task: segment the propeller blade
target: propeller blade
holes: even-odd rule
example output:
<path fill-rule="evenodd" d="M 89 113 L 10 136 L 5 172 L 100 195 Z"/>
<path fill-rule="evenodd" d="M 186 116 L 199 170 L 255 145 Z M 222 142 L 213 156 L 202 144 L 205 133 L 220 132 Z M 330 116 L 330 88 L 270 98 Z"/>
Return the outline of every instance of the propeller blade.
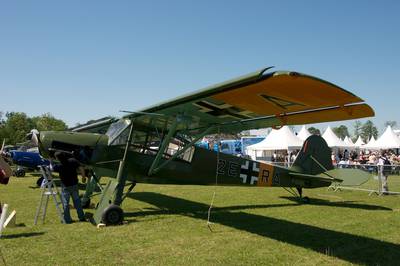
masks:
<path fill-rule="evenodd" d="M 5 145 L 5 139 L 3 139 L 2 147 L 1 148 L 0 152 L 2 155 Z"/>
<path fill-rule="evenodd" d="M 27 134 L 26 139 L 27 140 L 31 143 L 30 144 L 34 146 L 34 147 L 38 147 L 39 145 L 39 137 L 38 137 L 40 133 L 39 132 L 37 129 L 33 129 L 30 131 L 31 132 Z"/>

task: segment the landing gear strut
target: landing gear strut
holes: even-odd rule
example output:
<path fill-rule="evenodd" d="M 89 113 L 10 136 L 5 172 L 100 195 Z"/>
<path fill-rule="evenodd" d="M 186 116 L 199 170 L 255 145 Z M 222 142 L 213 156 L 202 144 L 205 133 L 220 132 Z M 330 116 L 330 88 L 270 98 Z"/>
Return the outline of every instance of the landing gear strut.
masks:
<path fill-rule="evenodd" d="M 103 190 L 103 189 L 100 183 L 100 179 L 93 173 L 92 173 L 90 178 L 86 185 L 86 189 L 84 194 L 81 198 L 82 206 L 84 208 L 90 208 L 91 198 L 93 195 L 94 197 L 93 193 L 98 190 L 100 190 L 101 193 Z"/>
<path fill-rule="evenodd" d="M 96 224 L 103 223 L 107 225 L 114 225 L 121 224 L 124 218 L 124 214 L 122 208 L 120 207 L 123 201 L 126 197 L 128 193 L 130 193 L 136 184 L 136 182 L 133 182 L 127 192 L 124 196 L 124 189 L 127 179 L 127 172 L 125 168 L 125 164 L 127 159 L 128 152 L 133 136 L 133 122 L 131 122 L 129 133 L 126 144 L 123 157 L 119 164 L 117 175 L 115 180 L 110 180 L 102 192 L 102 196 L 96 208 L 93 218 Z"/>
<path fill-rule="evenodd" d="M 310 198 L 306 196 L 307 197 L 302 197 L 302 188 L 300 187 L 296 187 L 297 191 L 299 195 L 299 198 L 302 202 L 307 204 L 310 203 Z"/>
<path fill-rule="evenodd" d="M 283 187 L 284 189 L 297 198 L 298 198 L 301 203 L 306 203 L 306 204 L 310 203 L 310 198 L 306 196 L 307 197 L 303 197 L 302 194 L 302 187 L 296 187 L 297 193 L 296 192 L 293 188 L 290 187 L 290 188 Z"/>

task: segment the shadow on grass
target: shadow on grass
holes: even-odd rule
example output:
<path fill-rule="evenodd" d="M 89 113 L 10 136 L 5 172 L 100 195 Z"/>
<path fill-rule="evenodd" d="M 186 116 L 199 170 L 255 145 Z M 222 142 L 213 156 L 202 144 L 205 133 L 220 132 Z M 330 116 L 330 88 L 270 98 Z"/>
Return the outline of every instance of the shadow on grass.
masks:
<path fill-rule="evenodd" d="M 21 233 L 17 234 L 3 235 L 2 234 L 1 239 L 10 239 L 21 238 L 32 237 L 39 236 L 44 234 L 44 232 L 33 232 L 29 233 Z"/>
<path fill-rule="evenodd" d="M 83 183 L 79 182 L 78 185 L 78 189 L 81 191 L 85 191 L 86 189 L 87 184 L 85 183 Z M 55 185 L 59 188 L 61 188 L 61 180 L 57 178 L 57 180 L 55 177 L 54 181 Z M 40 188 L 40 186 L 36 184 L 35 186 L 30 186 L 28 187 L 32 189 L 36 189 Z M 96 189 L 95 188 L 94 192 L 100 192 L 100 190 L 97 186 Z"/>
<path fill-rule="evenodd" d="M 371 210 L 377 210 L 392 211 L 392 209 L 390 208 L 384 207 L 382 206 L 365 204 L 357 203 L 357 201 L 344 201 L 332 202 L 328 200 L 318 199 L 314 198 L 310 198 L 310 203 L 307 204 L 310 205 L 324 206 L 331 207 L 339 207 L 356 209 Z M 280 198 L 289 200 L 294 202 L 298 202 L 300 200 L 296 197 L 286 196 L 281 196 Z"/>
<path fill-rule="evenodd" d="M 352 263 L 374 265 L 388 265 L 400 262 L 400 245 L 362 236 L 345 233 L 275 218 L 241 212 L 229 212 L 229 206 L 213 213 L 212 218 L 212 222 L 231 227 L 240 230 L 266 237 L 304 248 L 309 249 L 322 254 L 338 258 Z M 147 215 L 156 214 L 181 214 L 198 219 L 207 220 L 207 211 L 209 206 L 205 204 L 155 193 L 147 192 L 140 192 L 130 195 L 131 198 L 157 206 L 160 210 L 149 209 Z M 136 216 L 134 212 L 125 216 L 130 217 Z M 253 208 L 250 206 L 241 206 L 244 208 Z M 233 209 L 239 209 L 239 205 Z M 146 212 L 140 215 L 146 215 Z"/>
<path fill-rule="evenodd" d="M 29 174 L 33 177 L 40 177 L 43 175 L 39 172 L 30 172 Z"/>
<path fill-rule="evenodd" d="M 208 212 L 209 205 L 207 208 L 208 209 L 198 210 L 198 202 L 193 205 L 189 204 L 183 208 L 176 209 L 172 209 L 162 208 L 164 209 L 156 208 L 146 208 L 136 212 L 125 213 L 124 216 L 127 217 L 139 217 L 153 215 L 178 214 L 192 216 L 193 212 L 200 213 Z M 279 208 L 286 207 L 290 207 L 299 206 L 302 204 L 287 203 L 289 204 L 272 204 L 250 205 L 243 205 L 223 207 L 213 207 L 213 212 L 242 210 L 249 209 L 259 209 L 279 207 Z M 131 198 L 135 199 L 140 200 L 132 196 Z"/>

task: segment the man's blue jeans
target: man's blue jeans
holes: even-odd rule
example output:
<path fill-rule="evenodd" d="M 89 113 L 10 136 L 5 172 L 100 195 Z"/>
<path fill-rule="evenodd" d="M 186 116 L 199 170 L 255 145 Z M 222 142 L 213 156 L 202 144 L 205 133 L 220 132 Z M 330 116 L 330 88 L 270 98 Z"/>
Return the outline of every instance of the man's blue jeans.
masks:
<path fill-rule="evenodd" d="M 70 214 L 69 202 L 71 196 L 72 197 L 73 203 L 78 215 L 79 220 L 83 221 L 85 218 L 81 203 L 81 201 L 79 195 L 78 186 L 76 185 L 66 187 L 62 185 L 61 188 L 61 196 L 64 213 L 64 219 L 66 223 L 71 223 L 72 221 Z"/>

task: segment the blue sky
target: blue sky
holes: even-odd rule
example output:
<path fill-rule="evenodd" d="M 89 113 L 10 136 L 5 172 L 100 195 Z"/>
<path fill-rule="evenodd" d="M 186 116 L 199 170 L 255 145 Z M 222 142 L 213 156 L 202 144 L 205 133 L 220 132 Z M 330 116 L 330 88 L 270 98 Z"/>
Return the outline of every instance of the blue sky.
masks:
<path fill-rule="evenodd" d="M 182 1 L 0 1 L 0 111 L 22 111 L 32 116 L 49 112 L 71 125 L 108 115 L 121 115 L 118 110 L 136 110 L 273 64 L 277 70 L 293 70 L 316 76 L 334 83 L 354 93 L 367 101 L 376 111 L 375 123 L 381 131 L 386 120 L 396 120 L 399 124 L 400 32 L 400 1 Z M 326 124 L 318 124 L 321 129 Z M 350 127 L 353 122 L 346 122 Z"/>

